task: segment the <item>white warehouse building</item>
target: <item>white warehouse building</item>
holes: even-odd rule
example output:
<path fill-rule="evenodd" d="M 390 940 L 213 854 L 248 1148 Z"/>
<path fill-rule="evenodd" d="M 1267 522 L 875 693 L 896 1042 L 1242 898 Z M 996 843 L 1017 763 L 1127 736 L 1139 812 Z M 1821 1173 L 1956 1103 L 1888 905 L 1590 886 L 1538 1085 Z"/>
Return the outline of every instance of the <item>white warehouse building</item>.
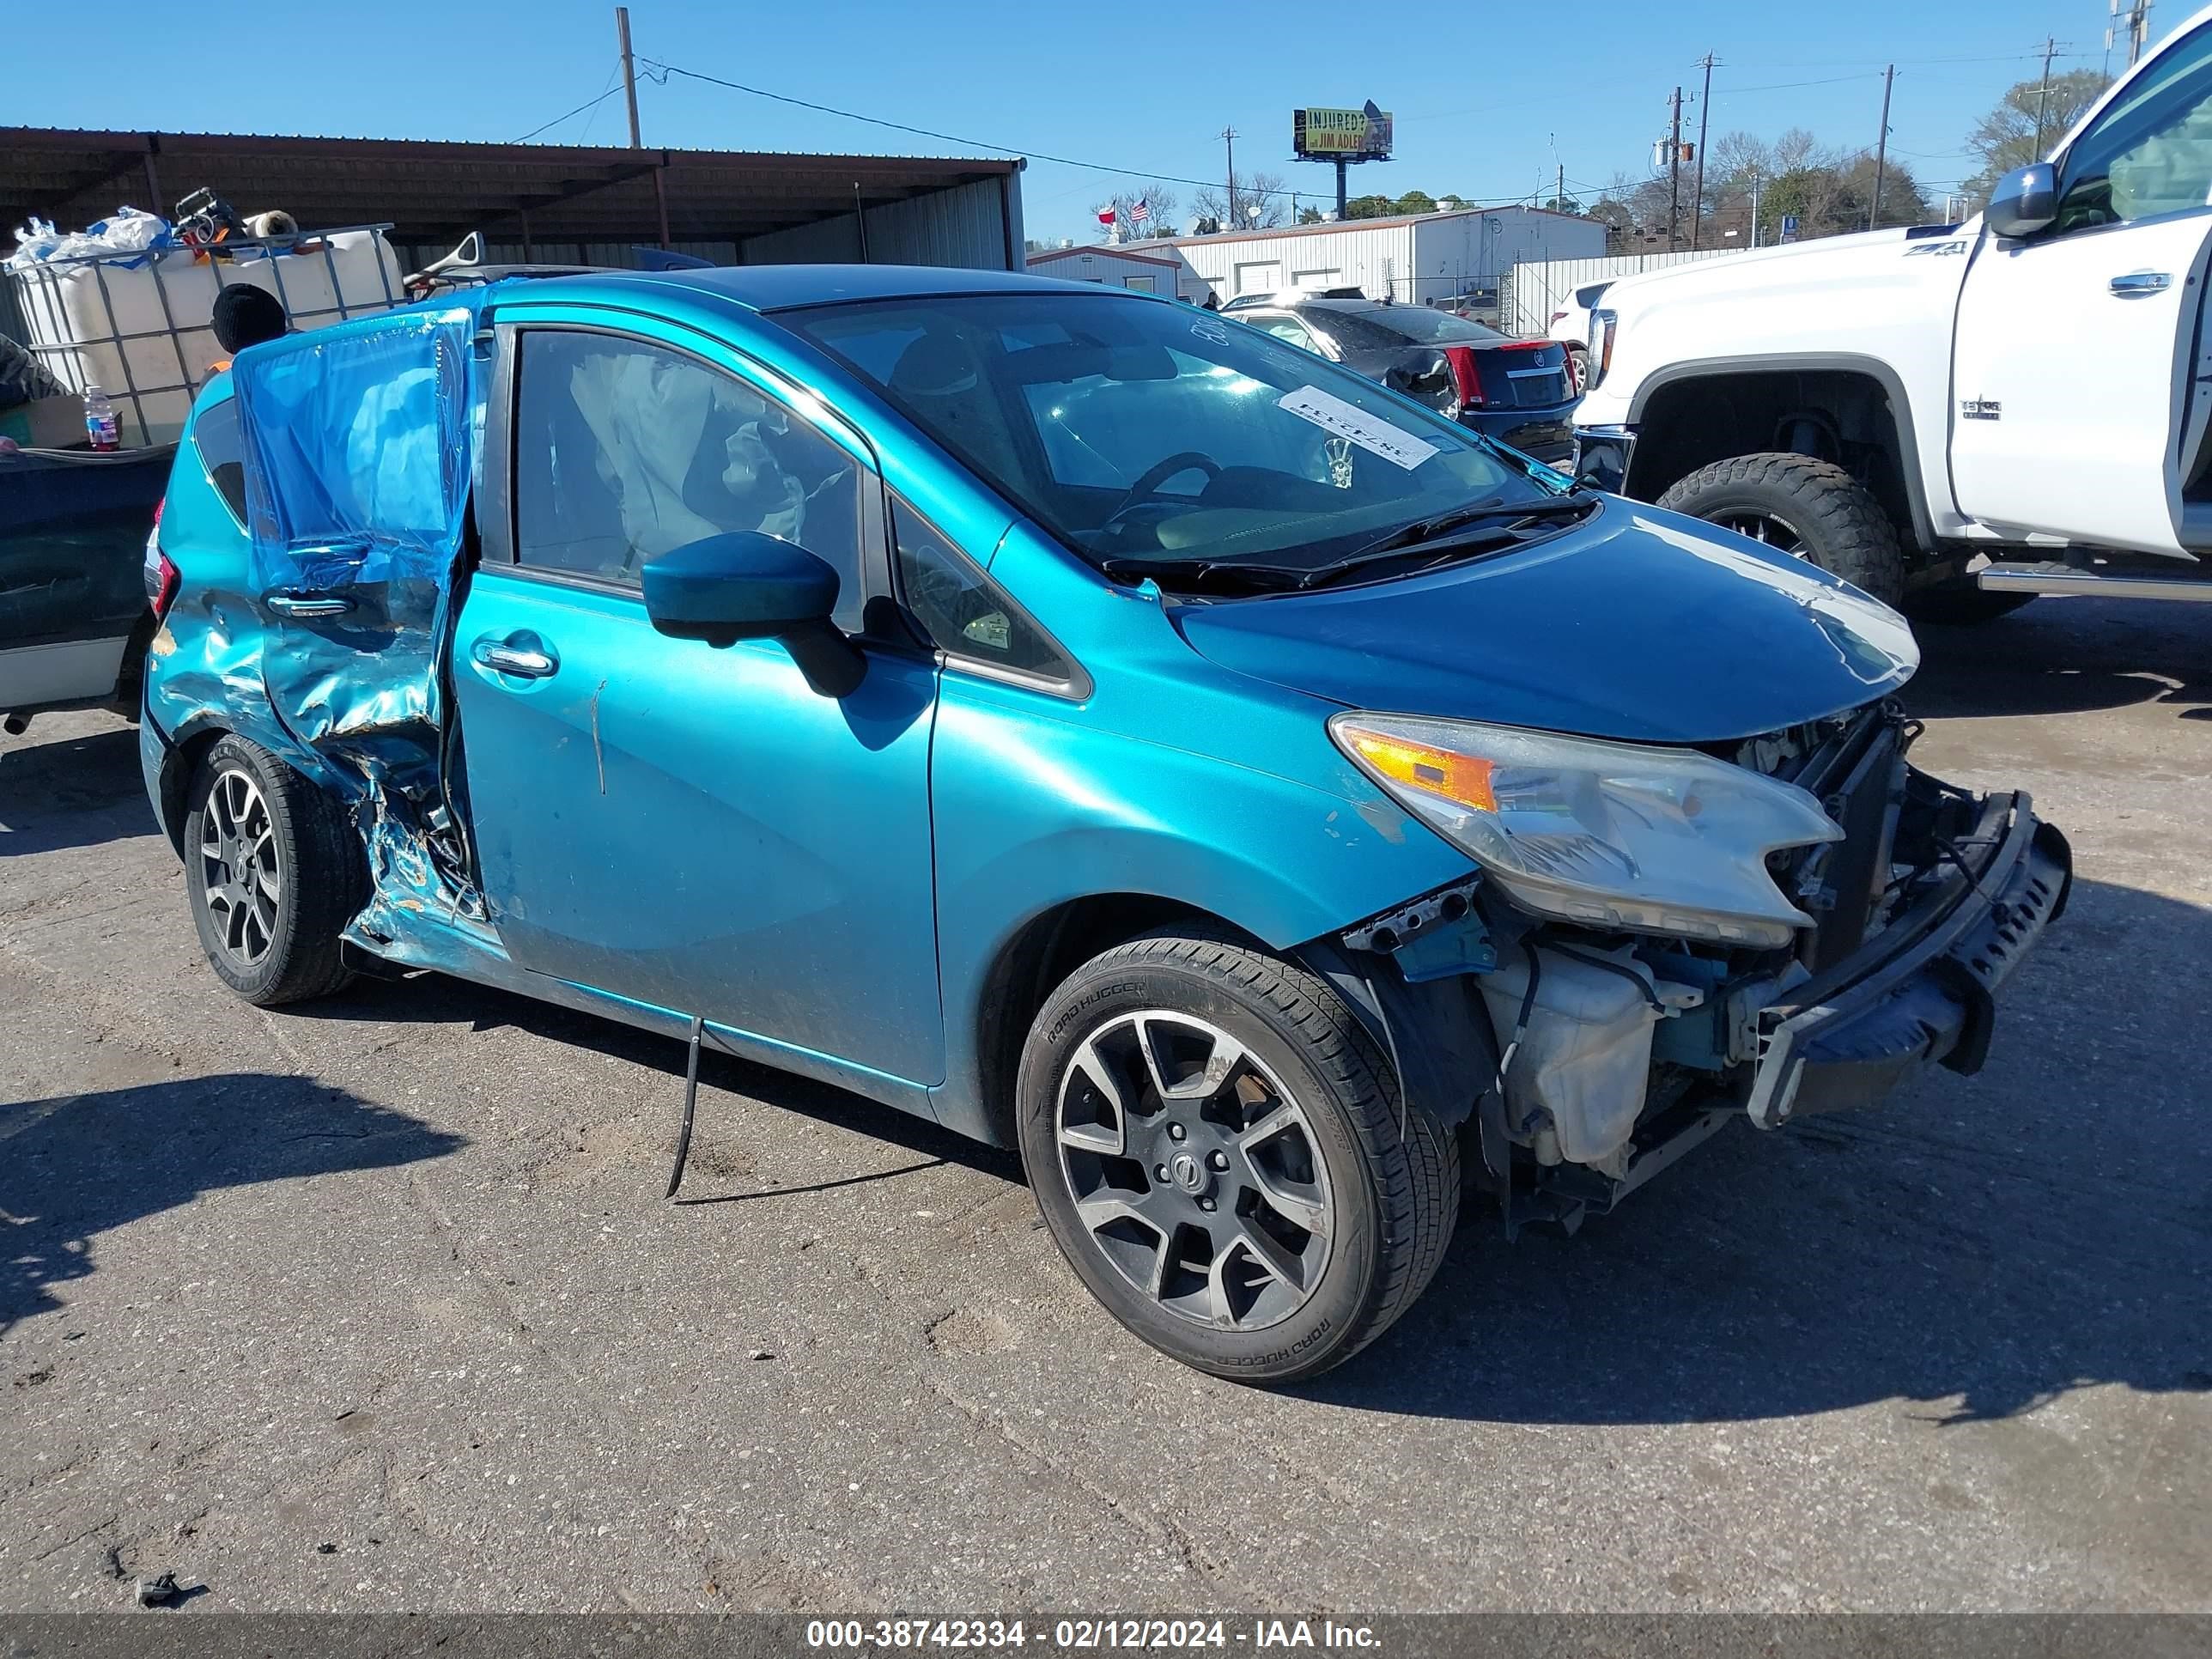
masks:
<path fill-rule="evenodd" d="M 1606 251 L 1606 228 L 1599 221 L 1541 209 L 1514 206 L 1461 210 L 1199 236 L 1151 239 L 1101 246 L 1058 250 L 1030 258 L 1032 272 L 1168 293 L 1200 303 L 1210 290 L 1222 302 L 1243 294 L 1299 288 L 1355 287 L 1371 298 L 1426 305 L 1474 291 L 1495 289 L 1515 264 L 1602 257 Z M 1159 262 L 1176 267 L 1172 288 L 1161 280 Z"/>

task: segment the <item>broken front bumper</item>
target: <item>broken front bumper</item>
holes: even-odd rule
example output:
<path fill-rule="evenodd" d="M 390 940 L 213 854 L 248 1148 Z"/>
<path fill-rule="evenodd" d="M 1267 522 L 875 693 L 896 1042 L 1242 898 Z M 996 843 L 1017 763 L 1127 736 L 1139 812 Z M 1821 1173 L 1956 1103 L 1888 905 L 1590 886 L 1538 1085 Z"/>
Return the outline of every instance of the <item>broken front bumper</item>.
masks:
<path fill-rule="evenodd" d="M 2065 907 L 2071 881 L 2070 850 L 2062 833 L 2033 816 L 2026 793 L 1991 795 L 1982 801 L 1973 834 L 1960 842 L 1941 885 L 1844 960 L 1791 989 L 1786 1000 L 1764 1008 L 1757 1018 L 1759 1054 L 1746 1111 L 1759 1127 L 1771 1128 L 1794 1116 L 1872 1103 L 1914 1069 L 1935 1060 L 1966 1075 L 1980 1069 L 1995 1018 L 1993 994 Z"/>

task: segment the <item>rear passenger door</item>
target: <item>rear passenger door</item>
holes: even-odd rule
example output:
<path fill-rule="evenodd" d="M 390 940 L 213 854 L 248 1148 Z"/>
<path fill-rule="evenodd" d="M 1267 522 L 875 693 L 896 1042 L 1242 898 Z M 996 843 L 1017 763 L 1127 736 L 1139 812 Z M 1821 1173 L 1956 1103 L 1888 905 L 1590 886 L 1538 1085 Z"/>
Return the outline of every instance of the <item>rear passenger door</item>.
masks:
<path fill-rule="evenodd" d="M 869 447 L 854 428 L 727 347 L 703 337 L 572 307 L 539 305 L 499 317 L 501 370 L 486 436 L 487 476 L 507 497 L 485 514 L 484 553 L 458 620 L 454 656 L 471 817 L 488 905 L 507 950 L 526 969 L 727 1027 L 773 1054 L 797 1050 L 917 1085 L 942 1078 L 927 771 L 937 670 L 909 639 L 872 630 L 889 605 L 882 489 Z M 646 616 L 639 573 L 656 557 L 706 535 L 758 530 L 805 546 L 839 572 L 838 624 L 861 643 L 869 662 L 860 690 L 839 700 L 811 690 L 782 644 L 761 639 L 719 648 L 660 635 Z"/>

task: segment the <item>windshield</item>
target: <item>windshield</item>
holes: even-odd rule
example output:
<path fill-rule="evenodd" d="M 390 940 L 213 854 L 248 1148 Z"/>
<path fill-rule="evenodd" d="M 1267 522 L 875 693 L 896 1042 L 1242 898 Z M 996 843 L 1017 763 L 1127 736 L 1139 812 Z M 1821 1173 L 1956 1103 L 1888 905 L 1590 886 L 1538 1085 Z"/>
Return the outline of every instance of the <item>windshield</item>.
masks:
<path fill-rule="evenodd" d="M 1047 293 L 939 297 L 835 306 L 781 313 L 777 320 L 831 351 L 881 389 L 902 412 L 1019 507 L 1090 560 L 1124 571 L 1144 561 L 1319 566 L 1399 530 L 1476 503 L 1543 502 L 1556 494 L 1459 427 L 1322 359 L 1235 320 L 1140 299 Z"/>

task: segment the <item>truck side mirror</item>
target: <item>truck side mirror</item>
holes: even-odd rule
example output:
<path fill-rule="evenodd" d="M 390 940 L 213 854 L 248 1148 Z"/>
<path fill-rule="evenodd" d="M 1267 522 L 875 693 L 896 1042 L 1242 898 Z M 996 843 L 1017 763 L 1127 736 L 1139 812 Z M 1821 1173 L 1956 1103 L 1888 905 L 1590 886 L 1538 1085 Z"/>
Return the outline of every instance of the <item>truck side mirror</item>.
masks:
<path fill-rule="evenodd" d="M 1995 186 L 1984 214 L 1985 227 L 1996 235 L 2011 238 L 2027 237 L 2045 229 L 2057 219 L 2057 191 L 2055 167 L 2048 162 L 2037 162 L 2005 173 Z"/>

